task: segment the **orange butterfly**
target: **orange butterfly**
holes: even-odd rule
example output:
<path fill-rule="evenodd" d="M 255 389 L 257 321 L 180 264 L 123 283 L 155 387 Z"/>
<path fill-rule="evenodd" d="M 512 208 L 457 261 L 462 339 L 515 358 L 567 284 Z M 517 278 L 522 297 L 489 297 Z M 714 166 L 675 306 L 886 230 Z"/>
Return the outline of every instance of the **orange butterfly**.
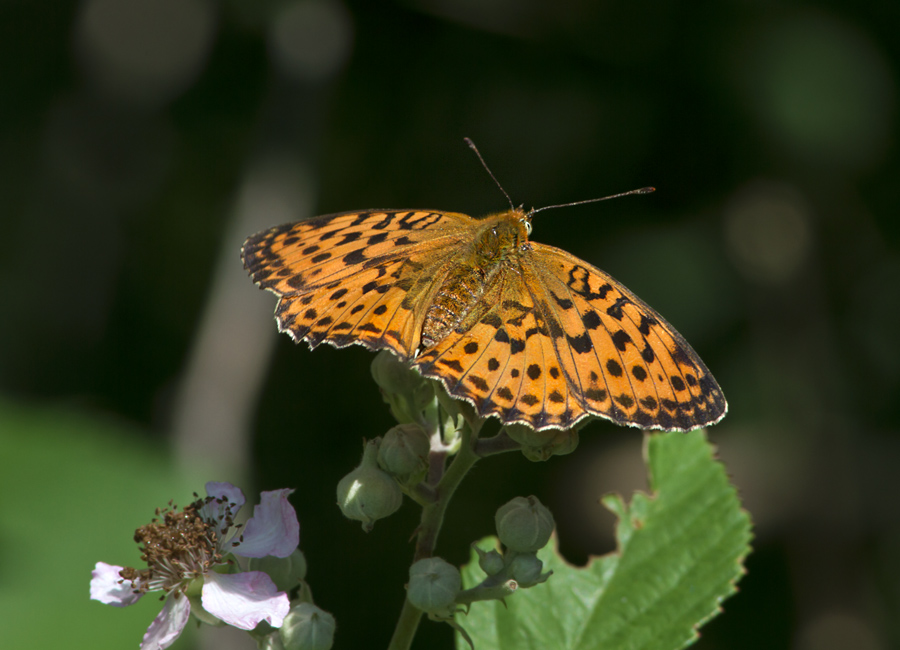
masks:
<path fill-rule="evenodd" d="M 255 283 L 279 296 L 276 315 L 279 330 L 314 347 L 324 342 L 340 348 L 355 343 L 373 350 L 387 349 L 428 377 L 440 380 L 450 394 L 471 403 L 481 417 L 495 416 L 505 424 L 523 423 L 537 430 L 567 429 L 591 414 L 646 429 L 687 430 L 718 422 L 726 414 L 727 403 L 715 379 L 685 339 L 656 312 L 608 274 L 560 249 L 529 241 L 532 212 L 515 208 L 479 219 L 453 212 L 414 210 L 370 210 L 329 215 L 265 230 L 246 239 L 241 258 Z"/>

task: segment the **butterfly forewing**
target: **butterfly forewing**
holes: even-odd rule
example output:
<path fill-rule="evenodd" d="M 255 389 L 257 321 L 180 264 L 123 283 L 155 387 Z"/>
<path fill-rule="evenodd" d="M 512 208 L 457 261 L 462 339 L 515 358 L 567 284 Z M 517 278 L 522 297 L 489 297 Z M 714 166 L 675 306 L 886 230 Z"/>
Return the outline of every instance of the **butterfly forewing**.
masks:
<path fill-rule="evenodd" d="M 720 388 L 690 345 L 658 314 L 611 276 L 564 251 L 534 243 L 533 269 L 540 279 L 528 285 L 536 292 L 543 292 L 561 326 L 562 333 L 553 337 L 555 349 L 585 410 L 620 423 L 649 428 L 686 430 L 717 422 L 724 415 L 726 407 Z"/>
<path fill-rule="evenodd" d="M 257 284 L 281 297 L 276 312 L 280 330 L 288 332 L 296 340 L 307 340 L 312 348 L 325 341 L 338 347 L 359 343 L 373 349 L 389 349 L 402 358 L 411 356 L 417 345 L 421 319 L 417 302 L 408 300 L 410 289 L 427 295 L 431 278 L 474 220 L 466 215 L 408 210 L 373 210 L 332 215 L 269 229 L 248 238 L 242 250 L 244 264 Z"/>

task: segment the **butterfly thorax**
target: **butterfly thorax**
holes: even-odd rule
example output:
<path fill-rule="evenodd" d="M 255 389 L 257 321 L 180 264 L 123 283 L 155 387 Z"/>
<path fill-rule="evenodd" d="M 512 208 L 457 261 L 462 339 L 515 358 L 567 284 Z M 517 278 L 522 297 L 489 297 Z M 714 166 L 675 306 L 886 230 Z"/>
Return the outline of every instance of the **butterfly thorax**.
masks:
<path fill-rule="evenodd" d="M 421 345 L 425 348 L 435 345 L 452 331 L 463 332 L 482 316 L 481 312 L 492 305 L 490 297 L 485 295 L 489 287 L 497 287 L 496 276 L 504 270 L 515 267 L 527 241 L 527 229 L 523 213 L 517 209 L 485 217 L 466 252 L 456 261 L 437 291 L 426 313 L 422 331 Z"/>

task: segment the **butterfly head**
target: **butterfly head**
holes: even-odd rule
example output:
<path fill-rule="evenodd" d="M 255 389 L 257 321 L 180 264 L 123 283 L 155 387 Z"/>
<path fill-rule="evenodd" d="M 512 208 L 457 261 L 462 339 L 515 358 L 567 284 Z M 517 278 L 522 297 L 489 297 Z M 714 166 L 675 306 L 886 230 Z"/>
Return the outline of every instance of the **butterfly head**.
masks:
<path fill-rule="evenodd" d="M 508 211 L 489 216 L 485 218 L 475 238 L 475 251 L 480 263 L 489 263 L 502 260 L 513 254 L 527 244 L 531 230 L 530 215 L 520 209 L 513 209 Z"/>

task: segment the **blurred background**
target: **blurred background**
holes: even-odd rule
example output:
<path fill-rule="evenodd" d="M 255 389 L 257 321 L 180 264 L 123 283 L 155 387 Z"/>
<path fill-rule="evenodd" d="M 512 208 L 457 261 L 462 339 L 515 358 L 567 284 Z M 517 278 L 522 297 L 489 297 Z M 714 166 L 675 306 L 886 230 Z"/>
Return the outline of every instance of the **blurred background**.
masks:
<path fill-rule="evenodd" d="M 372 354 L 360 348 L 308 350 L 275 333 L 273 296 L 253 287 L 238 259 L 242 239 L 261 228 L 318 214 L 364 208 L 431 208 L 482 215 L 508 206 L 461 138 L 471 136 L 514 201 L 528 207 L 582 200 L 653 184 L 656 194 L 542 213 L 535 219 L 533 239 L 559 246 L 607 270 L 661 312 L 690 341 L 719 380 L 730 402 L 730 416 L 709 432 L 756 523 L 754 548 L 738 593 L 703 631 L 696 648 L 823 650 L 900 648 L 900 521 L 895 474 L 900 458 L 900 219 L 900 152 L 896 143 L 900 8 L 897 2 L 712 3 L 504 0 L 93 0 L 41 3 L 7 0 L 0 5 L 0 310 L 0 626 L 10 647 L 114 648 L 135 647 L 160 605 L 153 598 L 122 611 L 87 600 L 93 562 L 136 564 L 132 532 L 171 498 L 182 504 L 209 479 L 238 482 L 254 503 L 257 490 L 292 487 L 315 601 L 338 618 L 337 648 L 386 647 L 402 600 L 417 512 L 410 503 L 367 536 L 334 505 L 335 483 L 359 461 L 362 438 L 381 434 L 393 423 L 368 372 Z M 561 550 L 575 564 L 614 549 L 613 518 L 598 505 L 599 495 L 645 488 L 641 432 L 595 421 L 583 430 L 577 452 L 535 465 L 517 453 L 479 463 L 452 505 L 437 552 L 454 563 L 466 561 L 468 543 L 492 531 L 493 510 L 512 496 L 536 494 L 556 513 Z M 185 634 L 177 648 L 250 648 L 245 634 Z M 448 627 L 424 621 L 416 647 L 451 648 Z"/>

